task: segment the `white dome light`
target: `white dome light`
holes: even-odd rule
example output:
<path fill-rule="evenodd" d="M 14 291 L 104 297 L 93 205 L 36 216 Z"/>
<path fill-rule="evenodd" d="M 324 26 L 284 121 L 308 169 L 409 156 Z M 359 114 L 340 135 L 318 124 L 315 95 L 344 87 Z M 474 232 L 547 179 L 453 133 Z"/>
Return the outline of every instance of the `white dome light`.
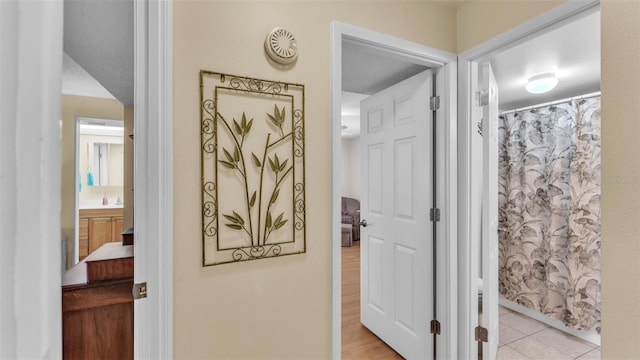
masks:
<path fill-rule="evenodd" d="M 554 73 L 546 73 L 530 77 L 525 87 L 528 92 L 534 94 L 540 94 L 545 93 L 555 88 L 558 83 L 558 79 L 556 78 Z"/>

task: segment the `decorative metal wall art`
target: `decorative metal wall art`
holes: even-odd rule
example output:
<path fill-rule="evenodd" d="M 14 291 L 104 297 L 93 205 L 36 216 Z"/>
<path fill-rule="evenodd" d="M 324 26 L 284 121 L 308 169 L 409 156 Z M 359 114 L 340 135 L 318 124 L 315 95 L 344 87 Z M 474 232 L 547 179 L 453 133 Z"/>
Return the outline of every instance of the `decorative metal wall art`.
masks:
<path fill-rule="evenodd" d="M 201 70 L 200 75 L 201 99 L 201 145 L 203 266 L 214 265 L 302 253 L 306 252 L 305 226 L 304 85 L 256 79 Z"/>

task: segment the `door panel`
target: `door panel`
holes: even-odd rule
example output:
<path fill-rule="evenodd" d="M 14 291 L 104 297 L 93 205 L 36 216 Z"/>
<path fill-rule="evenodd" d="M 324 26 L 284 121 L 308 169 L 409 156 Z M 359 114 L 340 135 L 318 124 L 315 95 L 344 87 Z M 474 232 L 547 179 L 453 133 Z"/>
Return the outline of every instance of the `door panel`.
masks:
<path fill-rule="evenodd" d="M 430 71 L 426 71 L 365 99 L 361 104 L 361 133 L 360 137 L 362 173 L 361 181 L 361 219 L 366 219 L 368 225 L 361 228 L 361 322 L 405 358 L 417 358 L 424 359 L 432 357 L 433 340 L 430 334 L 430 321 L 433 317 L 432 240 L 432 230 L 429 214 L 432 202 L 432 113 L 429 109 L 429 101 L 432 91 L 432 76 Z"/>
<path fill-rule="evenodd" d="M 407 220 L 414 221 L 414 198 L 413 190 L 414 174 L 413 170 L 414 166 L 413 161 L 414 145 L 415 137 L 395 141 L 395 168 L 394 175 L 395 195 L 396 199 L 395 214 L 397 218 L 401 218 Z"/>
<path fill-rule="evenodd" d="M 383 214 L 382 205 L 382 165 L 383 144 L 373 144 L 368 147 L 368 174 L 369 186 L 367 190 L 368 198 L 368 208 L 370 212 L 381 215 Z"/>

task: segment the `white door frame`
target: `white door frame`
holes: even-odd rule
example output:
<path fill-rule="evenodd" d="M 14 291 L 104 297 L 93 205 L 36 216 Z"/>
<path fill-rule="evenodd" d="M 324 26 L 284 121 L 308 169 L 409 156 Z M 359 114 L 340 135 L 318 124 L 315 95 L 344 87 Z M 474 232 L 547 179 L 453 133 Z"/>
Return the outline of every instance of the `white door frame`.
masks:
<path fill-rule="evenodd" d="M 135 237 L 134 248 L 135 255 L 134 283 L 146 282 L 148 297 L 134 301 L 134 358 L 163 359 L 173 357 L 173 139 L 173 6 L 170 0 L 134 1 L 134 22 L 135 26 L 134 59 L 135 88 L 134 101 L 134 205 Z"/>
<path fill-rule="evenodd" d="M 437 144 L 438 153 L 436 173 L 438 174 L 438 194 L 445 194 L 437 199 L 441 214 L 441 221 L 436 224 L 438 236 L 436 258 L 444 260 L 437 264 L 438 281 L 436 285 L 437 317 L 443 329 L 437 340 L 438 357 L 444 359 L 457 358 L 456 338 L 457 334 L 457 286 L 457 244 L 455 240 L 457 236 L 457 173 L 456 160 L 457 156 L 456 97 L 456 71 L 457 63 L 455 54 L 334 20 L 331 24 L 331 53 L 332 149 L 332 210 L 331 214 L 332 242 L 332 358 L 341 359 L 341 239 L 340 235 L 341 159 L 341 103 L 342 81 L 342 41 L 345 39 L 369 46 L 376 51 L 391 55 L 399 59 L 427 66 L 433 69 L 437 93 L 441 98 L 441 108 L 436 114 L 438 140 Z"/>
<path fill-rule="evenodd" d="M 62 354 L 60 251 L 60 125 L 63 19 L 63 1 L 19 2 L 0 2 L 0 52 L 0 118 L 0 239 L 0 358 L 60 358 Z M 136 255 L 135 280 L 148 282 L 148 298 L 136 301 L 134 346 L 135 358 L 173 358 L 173 224 L 172 111 L 172 3 L 167 0 L 135 1 L 135 155 L 135 251 Z"/>
<path fill-rule="evenodd" d="M 479 319 L 472 317 L 474 306 L 477 310 L 477 290 L 479 247 L 471 243 L 471 231 L 470 222 L 472 209 L 470 203 L 472 197 L 470 177 L 471 171 L 471 134 L 477 128 L 470 121 L 474 97 L 472 89 L 472 66 L 488 58 L 491 54 L 502 51 L 550 31 L 595 11 L 599 8 L 599 0 L 586 0 L 582 1 L 568 1 L 530 20 L 507 31 L 458 55 L 458 153 L 459 195 L 458 199 L 459 217 L 458 271 L 460 275 L 458 284 L 459 330 L 458 359 L 477 359 L 477 344 L 474 339 L 474 331 Z M 498 281 L 498 279 L 483 279 L 483 283 L 490 281 Z"/>
<path fill-rule="evenodd" d="M 63 1 L 30 2 L 0 1 L 0 358 L 62 358 L 61 275 L 60 210 L 61 202 L 61 156 L 60 125 L 63 28 Z"/>

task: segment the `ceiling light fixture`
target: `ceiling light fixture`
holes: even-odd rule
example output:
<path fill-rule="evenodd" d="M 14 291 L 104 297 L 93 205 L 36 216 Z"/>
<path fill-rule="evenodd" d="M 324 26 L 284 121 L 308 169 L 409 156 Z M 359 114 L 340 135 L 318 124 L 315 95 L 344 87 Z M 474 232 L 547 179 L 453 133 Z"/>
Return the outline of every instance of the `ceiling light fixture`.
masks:
<path fill-rule="evenodd" d="M 554 73 L 546 73 L 538 75 L 529 78 L 528 82 L 525 87 L 528 92 L 534 94 L 540 94 L 545 93 L 555 88 L 558 83 L 558 79 Z"/>

